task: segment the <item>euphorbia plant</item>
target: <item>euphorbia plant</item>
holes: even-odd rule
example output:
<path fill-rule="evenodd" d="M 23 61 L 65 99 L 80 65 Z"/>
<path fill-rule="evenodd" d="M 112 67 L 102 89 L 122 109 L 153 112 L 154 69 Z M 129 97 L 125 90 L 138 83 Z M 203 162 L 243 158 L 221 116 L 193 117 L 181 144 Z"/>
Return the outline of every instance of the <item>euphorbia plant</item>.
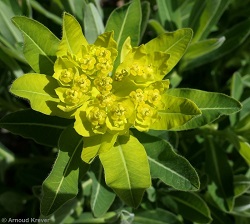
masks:
<path fill-rule="evenodd" d="M 240 104 L 230 97 L 220 94 L 188 89 L 169 89 L 170 81 L 164 78 L 173 68 L 181 58 L 192 38 L 192 30 L 187 28 L 163 34 L 142 45 L 131 44 L 131 36 L 117 35 L 118 30 L 109 25 L 104 33 L 99 35 L 93 43 L 88 43 L 83 34 L 81 27 L 75 18 L 69 14 L 64 13 L 63 20 L 63 36 L 60 41 L 44 26 L 34 21 L 24 17 L 16 17 L 12 20 L 23 33 L 26 44 L 24 48 L 24 54 L 35 73 L 26 74 L 14 81 L 10 91 L 14 94 L 29 100 L 32 109 L 55 119 L 61 118 L 60 123 L 66 122 L 58 140 L 59 154 L 51 173 L 43 184 L 43 193 L 41 203 L 41 211 L 44 216 L 52 213 L 69 200 L 75 197 L 78 191 L 78 182 L 90 168 L 90 164 L 100 159 L 101 164 L 98 172 L 102 173 L 102 166 L 104 170 L 106 184 L 129 206 L 138 207 L 142 199 L 144 192 L 151 184 L 151 178 L 158 178 L 166 184 L 180 190 L 199 190 L 199 178 L 193 167 L 182 157 L 176 154 L 169 143 L 155 136 L 146 133 L 150 130 L 184 130 L 198 127 L 207 124 L 223 114 L 229 114 L 239 110 Z M 108 192 L 109 203 L 102 209 L 107 211 L 115 197 L 112 192 Z M 44 40 L 31 33 L 36 29 L 43 33 Z M 94 211 L 97 217 L 101 214 Z M 95 205 L 93 201 L 92 206 L 93 210 Z"/>

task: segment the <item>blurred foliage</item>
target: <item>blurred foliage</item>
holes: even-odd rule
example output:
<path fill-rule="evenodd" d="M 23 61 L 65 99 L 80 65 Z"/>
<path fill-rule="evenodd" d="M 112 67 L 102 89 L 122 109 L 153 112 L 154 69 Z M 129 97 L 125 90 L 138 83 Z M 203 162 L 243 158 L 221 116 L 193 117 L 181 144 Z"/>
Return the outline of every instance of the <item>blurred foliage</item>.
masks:
<path fill-rule="evenodd" d="M 233 0 L 146 0 L 141 2 L 144 21 L 142 28 L 141 44 L 164 32 L 189 27 L 194 30 L 193 40 L 185 55 L 168 77 L 173 88 L 178 87 L 194 88 L 207 91 L 224 93 L 233 97 L 241 102 L 243 107 L 240 112 L 229 117 L 223 116 L 208 125 L 189 131 L 150 132 L 149 134 L 165 140 L 167 147 L 173 148 L 179 154 L 186 158 L 196 170 L 200 178 L 201 183 L 200 190 L 195 192 L 184 192 L 178 191 L 157 179 L 153 179 L 152 186 L 147 191 L 139 208 L 133 209 L 125 205 L 116 197 L 104 215 L 93 211 L 91 201 L 96 193 L 96 176 L 90 171 L 79 184 L 79 191 L 77 197 L 65 204 L 50 217 L 50 223 L 154 223 L 154 219 L 159 223 L 231 223 L 242 224 L 250 222 L 250 172 L 249 168 L 250 162 L 250 55 L 250 2 Z M 92 29 L 89 25 L 93 23 L 93 13 L 98 13 L 99 22 L 97 33 L 104 27 L 111 12 L 115 9 L 128 1 L 73 0 L 0 0 L 0 103 L 0 117 L 20 110 L 29 108 L 28 103 L 9 94 L 9 87 L 14 79 L 32 71 L 22 54 L 23 38 L 21 32 L 11 23 L 11 18 L 16 15 L 24 15 L 39 21 L 51 30 L 57 37 L 61 39 L 61 15 L 65 11 L 74 15 L 82 26 L 85 33 Z M 41 197 L 41 186 L 44 180 L 48 175 L 59 150 L 55 147 L 40 145 L 31 140 L 14 135 L 2 128 L 0 138 L 0 217 L 22 218 L 33 217 L 40 218 L 39 201 Z M 89 10 L 90 4 L 94 10 Z"/>

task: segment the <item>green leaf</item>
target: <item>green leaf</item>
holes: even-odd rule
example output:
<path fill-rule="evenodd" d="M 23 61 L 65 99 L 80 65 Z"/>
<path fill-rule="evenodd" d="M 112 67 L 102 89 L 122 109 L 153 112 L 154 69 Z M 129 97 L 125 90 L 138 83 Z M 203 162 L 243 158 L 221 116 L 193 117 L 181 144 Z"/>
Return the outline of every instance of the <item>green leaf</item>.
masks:
<path fill-rule="evenodd" d="M 193 33 L 191 29 L 187 28 L 183 28 L 178 30 L 174 32 L 169 32 L 162 34 L 159 36 L 153 39 L 146 44 L 145 45 L 147 52 L 161 51 L 169 54 L 171 56 L 168 60 L 168 67 L 166 73 L 166 74 L 169 73 L 178 62 L 181 58 L 185 52 L 191 40 Z"/>
<path fill-rule="evenodd" d="M 42 188 L 42 194 L 43 196 L 41 200 L 41 213 L 46 216 L 52 214 L 64 204 L 68 201 L 76 197 L 78 190 L 78 182 L 87 171 L 89 167 L 89 165 L 83 162 L 80 155 L 81 154 L 83 138 L 77 134 L 73 128 L 69 126 L 62 134 L 59 140 L 59 151 L 58 156 L 52 170 L 50 174 L 43 183 Z"/>
<path fill-rule="evenodd" d="M 33 8 L 40 13 L 49 19 L 57 24 L 61 25 L 62 23 L 62 19 L 56 15 L 52 13 L 48 10 L 43 7 L 42 6 L 42 5 L 38 3 L 38 2 L 34 0 L 30 0 L 30 2 L 29 0 L 30 4 L 32 7 Z"/>
<path fill-rule="evenodd" d="M 31 73 L 30 74 L 26 74 L 15 80 L 10 88 L 10 92 L 18 96 L 29 100 L 31 105 L 32 109 L 47 115 L 55 115 L 61 117 L 69 118 L 71 114 L 70 113 L 66 113 L 60 110 L 57 105 L 60 101 L 58 97 L 55 92 L 55 90 L 58 86 L 58 82 L 52 77 L 41 74 Z"/>
<path fill-rule="evenodd" d="M 232 52 L 240 46 L 241 46 L 244 41 L 249 37 L 250 33 L 250 28 L 249 30 L 250 24 L 250 19 L 247 19 L 243 21 L 238 23 L 234 26 L 226 31 L 227 32 L 220 34 L 225 37 L 226 40 L 225 41 L 221 47 L 207 54 L 205 58 L 204 56 L 204 60 L 207 63 L 214 61 Z"/>
<path fill-rule="evenodd" d="M 158 178 L 166 184 L 176 189 L 181 190 L 198 190 L 200 186 L 199 178 L 195 170 L 187 160 L 183 157 L 175 153 L 173 148 L 169 143 L 162 139 L 142 133 L 133 131 L 136 137 L 138 138 L 145 148 L 147 153 L 150 167 L 150 170 L 152 178 Z"/>
<path fill-rule="evenodd" d="M 166 32 L 166 31 L 162 25 L 156 20 L 152 19 L 150 19 L 148 23 L 149 27 L 151 27 L 157 35 L 157 36 L 162 34 Z"/>
<path fill-rule="evenodd" d="M 116 135 L 114 135 L 107 132 L 105 134 L 101 134 L 88 137 L 85 137 L 84 140 L 84 147 L 82 151 L 81 156 L 82 160 L 87 163 L 91 163 L 96 156 L 101 153 L 103 153 L 107 151 L 111 148 L 112 148 L 115 143 L 117 137 L 117 133 Z M 78 125 L 77 127 L 75 122 L 74 129 L 80 134 L 78 130 Z"/>
<path fill-rule="evenodd" d="M 172 224 L 180 224 L 182 223 L 178 218 L 177 216 L 170 212 L 159 208 L 158 208 L 154 210 L 152 210 L 140 211 L 135 213 L 135 217 L 133 223 L 134 224 L 153 224 L 151 223 L 158 224 L 167 224 L 165 223 Z"/>
<path fill-rule="evenodd" d="M 247 142 L 240 141 L 240 145 L 239 152 L 240 154 L 244 159 L 247 163 L 249 166 L 250 164 L 250 144 Z"/>
<path fill-rule="evenodd" d="M 134 1 L 114 10 L 110 15 L 106 24 L 105 32 L 106 31 L 114 31 L 114 38 L 117 42 L 118 46 L 118 52 L 121 52 L 121 49 L 123 44 L 126 39 L 130 36 L 131 40 L 131 44 L 132 46 L 136 46 L 139 44 L 141 32 L 140 30 L 141 26 L 142 13 L 141 10 L 141 5 L 139 0 L 134 0 Z M 116 64 L 115 68 L 120 62 L 120 55 L 118 55 L 118 56 L 115 63 Z"/>
<path fill-rule="evenodd" d="M 190 16 L 189 27 L 193 28 L 195 34 L 192 42 L 196 42 L 201 39 L 205 39 L 209 34 L 210 33 L 212 28 L 216 25 L 221 16 L 231 1 L 227 0 L 208 0 L 204 1 L 202 0 L 198 0 L 193 7 L 192 11 Z"/>
<path fill-rule="evenodd" d="M 181 26 L 181 19 L 180 10 L 178 6 L 176 5 L 178 4 L 176 0 L 163 1 L 161 0 L 156 0 L 158 8 L 158 12 L 159 16 L 162 26 L 164 26 L 166 30 L 174 31 L 176 28 L 180 28 Z"/>
<path fill-rule="evenodd" d="M 23 71 L 19 65 L 13 58 L 14 57 L 9 56 L 5 51 L 1 49 L 1 46 L 0 49 L 0 60 L 6 64 L 13 73 L 15 76 L 17 78 L 23 75 Z"/>
<path fill-rule="evenodd" d="M 214 38 L 201 41 L 190 44 L 190 45 L 186 53 L 183 57 L 181 61 L 181 64 L 180 69 L 183 70 L 189 70 L 195 68 L 204 64 L 207 63 L 207 55 L 211 52 L 221 47 L 222 45 L 225 41 L 225 37 L 221 37 L 219 38 Z"/>
<path fill-rule="evenodd" d="M 85 3 L 84 6 L 84 30 L 85 36 L 88 42 L 90 43 L 94 43 L 98 36 L 104 32 L 104 25 L 102 21 L 102 19 L 97 9 L 93 3 Z"/>
<path fill-rule="evenodd" d="M 239 113 L 240 120 L 246 118 L 244 117 L 248 116 L 250 109 L 250 97 L 249 97 L 246 99 L 242 102 L 241 101 L 242 105 L 242 109 Z"/>
<path fill-rule="evenodd" d="M 184 130 L 196 128 L 212 122 L 218 118 L 223 115 L 229 115 L 238 112 L 241 108 L 241 104 L 234 99 L 228 96 L 221 93 L 217 93 L 202 91 L 200 90 L 188 89 L 182 88 L 184 89 L 170 89 L 166 92 L 167 94 L 179 97 L 184 97 L 193 101 L 198 107 L 202 113 L 201 115 L 194 118 L 183 125 L 174 129 L 175 130 Z"/>
<path fill-rule="evenodd" d="M 19 42 L 23 42 L 22 36 L 20 32 L 11 22 L 11 18 L 15 15 L 11 8 L 6 5 L 3 1 L 0 1 L 0 9 L 1 7 L 0 14 L 0 26 L 1 28 L 0 33 L 7 41 L 13 45 L 14 45 Z"/>
<path fill-rule="evenodd" d="M 236 100 L 240 100 L 244 88 L 242 79 L 240 73 L 236 72 L 233 75 L 231 83 L 231 97 L 235 98 Z M 232 114 L 230 117 L 230 122 L 231 126 L 234 126 L 237 121 L 237 114 Z"/>
<path fill-rule="evenodd" d="M 169 198 L 170 197 L 176 202 L 178 210 L 178 214 L 182 215 L 185 218 L 193 222 L 198 223 L 208 223 L 212 221 L 210 211 L 207 205 L 203 199 L 197 194 L 190 192 L 172 192 L 168 193 Z"/>
<path fill-rule="evenodd" d="M 212 137 L 208 136 L 206 147 L 206 170 L 209 177 L 210 183 L 208 188 L 209 192 L 212 197 L 223 211 L 228 211 L 232 210 L 233 206 L 233 201 L 234 191 L 232 183 L 233 183 L 233 174 L 226 155 L 222 148 L 218 142 L 214 141 Z"/>
<path fill-rule="evenodd" d="M 201 114 L 201 113 L 198 107 L 190 100 L 184 98 L 171 96 L 171 95 L 164 94 L 163 96 L 162 94 L 162 101 L 164 102 L 165 106 L 160 110 L 158 110 L 158 115 L 161 117 L 157 121 L 150 125 L 150 129 L 159 130 L 166 130 L 178 128 L 178 126 L 180 126 L 184 124 L 196 116 Z"/>
<path fill-rule="evenodd" d="M 108 210 L 112 204 L 114 200 L 116 195 L 114 193 L 111 189 L 107 188 L 104 180 L 104 175 L 103 168 L 99 160 L 95 160 L 91 166 L 91 170 L 89 173 L 90 178 L 91 176 L 92 182 L 92 189 L 90 205 L 91 203 L 91 209 L 95 217 L 100 217 L 104 215 Z"/>
<path fill-rule="evenodd" d="M 30 109 L 19 111 L 7 115 L 0 120 L 0 127 L 6 129 L 15 134 L 21 135 L 21 136 L 26 138 L 30 138 L 37 142 L 37 143 L 52 146 L 57 146 L 58 139 L 61 133 L 66 127 L 72 123 L 72 120 L 55 117 L 44 115 Z"/>
<path fill-rule="evenodd" d="M 67 223 L 79 223 L 84 224 L 101 223 L 115 223 L 117 222 L 119 218 L 117 213 L 115 212 L 107 212 L 104 216 L 99 218 L 95 218 L 91 212 L 85 212 L 75 219 L 69 221 L 72 221 Z"/>
<path fill-rule="evenodd" d="M 67 55 L 67 52 L 74 54 L 79 53 L 77 52 L 81 49 L 79 47 L 82 45 L 86 46 L 88 43 L 84 36 L 83 37 L 82 29 L 80 25 L 76 19 L 71 15 L 67 13 L 64 13 L 63 16 L 63 36 L 57 51 L 57 56 L 60 56 Z"/>
<path fill-rule="evenodd" d="M 245 193 L 250 189 L 250 178 L 245 177 L 247 176 L 241 175 L 236 175 L 238 176 L 234 176 L 234 196 L 237 197 L 244 194 Z"/>
<path fill-rule="evenodd" d="M 138 207 L 142 199 L 145 189 L 149 187 L 151 183 L 149 166 L 147 156 L 144 148 L 135 137 L 131 136 L 119 136 L 114 147 L 107 152 L 99 155 L 101 162 L 103 165 L 105 173 L 105 179 L 108 186 L 112 188 L 119 197 L 128 205 L 134 207 Z"/>
<path fill-rule="evenodd" d="M 34 71 L 38 73 L 43 73 L 51 76 L 54 72 L 53 66 L 56 59 L 56 52 L 58 48 L 59 40 L 50 30 L 40 23 L 34 20 L 30 19 L 26 17 L 19 16 L 15 16 L 12 20 L 15 25 L 22 31 L 25 43 L 23 51 L 25 57 L 27 61 Z"/>
<path fill-rule="evenodd" d="M 142 19 L 141 22 L 141 29 L 140 27 L 141 33 L 140 40 L 141 40 L 144 34 L 147 27 L 150 14 L 150 6 L 149 2 L 145 1 L 143 2 L 141 2 Z"/>

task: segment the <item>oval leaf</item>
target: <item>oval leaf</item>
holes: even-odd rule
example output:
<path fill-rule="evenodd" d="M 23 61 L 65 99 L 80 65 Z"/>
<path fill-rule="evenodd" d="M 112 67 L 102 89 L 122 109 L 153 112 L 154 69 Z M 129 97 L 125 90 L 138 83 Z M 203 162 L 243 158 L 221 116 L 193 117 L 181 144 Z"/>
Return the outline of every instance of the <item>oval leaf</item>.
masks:
<path fill-rule="evenodd" d="M 12 20 L 17 27 L 22 31 L 24 38 L 25 42 L 23 52 L 26 59 L 29 64 L 35 72 L 39 73 L 43 73 L 51 76 L 54 72 L 54 63 L 56 59 L 56 52 L 59 44 L 59 40 L 50 30 L 40 23 L 34 20 L 25 17 L 19 16 L 15 16 Z"/>
<path fill-rule="evenodd" d="M 115 145 L 115 146 L 105 153 L 100 154 L 99 156 L 104 168 L 105 174 L 105 179 L 108 186 L 112 188 L 115 192 L 124 202 L 130 206 L 134 207 L 138 207 L 140 203 L 145 190 L 145 189 L 149 187 L 151 183 L 150 174 L 147 156 L 144 148 L 135 137 L 131 136 L 119 136 Z"/>
<path fill-rule="evenodd" d="M 222 115 L 229 115 L 238 112 L 241 108 L 241 104 L 234 99 L 224 94 L 220 93 L 207 92 L 205 91 L 190 89 L 169 89 L 166 93 L 170 95 L 187 98 L 193 101 L 198 107 L 202 113 L 201 115 L 194 118 L 183 125 L 173 129 L 176 130 L 184 130 L 196 128 L 212 122 L 218 118 Z"/>
<path fill-rule="evenodd" d="M 81 154 L 83 138 L 77 134 L 73 128 L 69 126 L 62 134 L 59 140 L 59 151 L 58 156 L 52 170 L 50 174 L 43 183 L 42 188 L 42 194 L 43 196 L 41 200 L 41 213 L 46 216 L 50 215 L 58 209 L 64 204 L 68 201 L 72 199 L 77 195 L 78 191 L 78 182 L 81 178 L 83 174 L 87 172 L 89 165 L 85 163 L 81 160 Z"/>

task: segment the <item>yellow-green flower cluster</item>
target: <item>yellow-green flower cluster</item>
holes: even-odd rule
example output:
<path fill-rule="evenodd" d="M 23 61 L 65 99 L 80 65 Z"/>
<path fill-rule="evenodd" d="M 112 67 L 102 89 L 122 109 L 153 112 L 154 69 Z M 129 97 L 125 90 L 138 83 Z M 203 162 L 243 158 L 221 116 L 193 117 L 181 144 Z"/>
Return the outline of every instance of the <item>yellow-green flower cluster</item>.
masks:
<path fill-rule="evenodd" d="M 169 55 L 161 52 L 147 52 L 146 46 L 142 45 L 138 47 L 131 47 L 129 38 L 125 41 L 122 52 L 120 55 L 120 64 L 115 68 L 116 59 L 118 54 L 117 45 L 113 38 L 113 32 L 101 34 L 93 45 L 84 43 L 74 55 L 68 51 L 66 54 L 58 56 L 54 68 L 55 72 L 53 77 L 58 80 L 59 86 L 55 91 L 60 100 L 58 107 L 63 111 L 68 112 L 72 112 L 76 119 L 75 128 L 78 133 L 86 137 L 98 134 L 103 134 L 107 132 L 114 134 L 126 134 L 130 127 L 134 127 L 141 131 L 147 131 L 155 121 L 160 119 L 158 111 L 164 110 L 164 104 L 161 99 L 161 96 L 169 86 L 169 80 L 162 80 L 165 74 L 167 67 L 167 62 Z"/>

